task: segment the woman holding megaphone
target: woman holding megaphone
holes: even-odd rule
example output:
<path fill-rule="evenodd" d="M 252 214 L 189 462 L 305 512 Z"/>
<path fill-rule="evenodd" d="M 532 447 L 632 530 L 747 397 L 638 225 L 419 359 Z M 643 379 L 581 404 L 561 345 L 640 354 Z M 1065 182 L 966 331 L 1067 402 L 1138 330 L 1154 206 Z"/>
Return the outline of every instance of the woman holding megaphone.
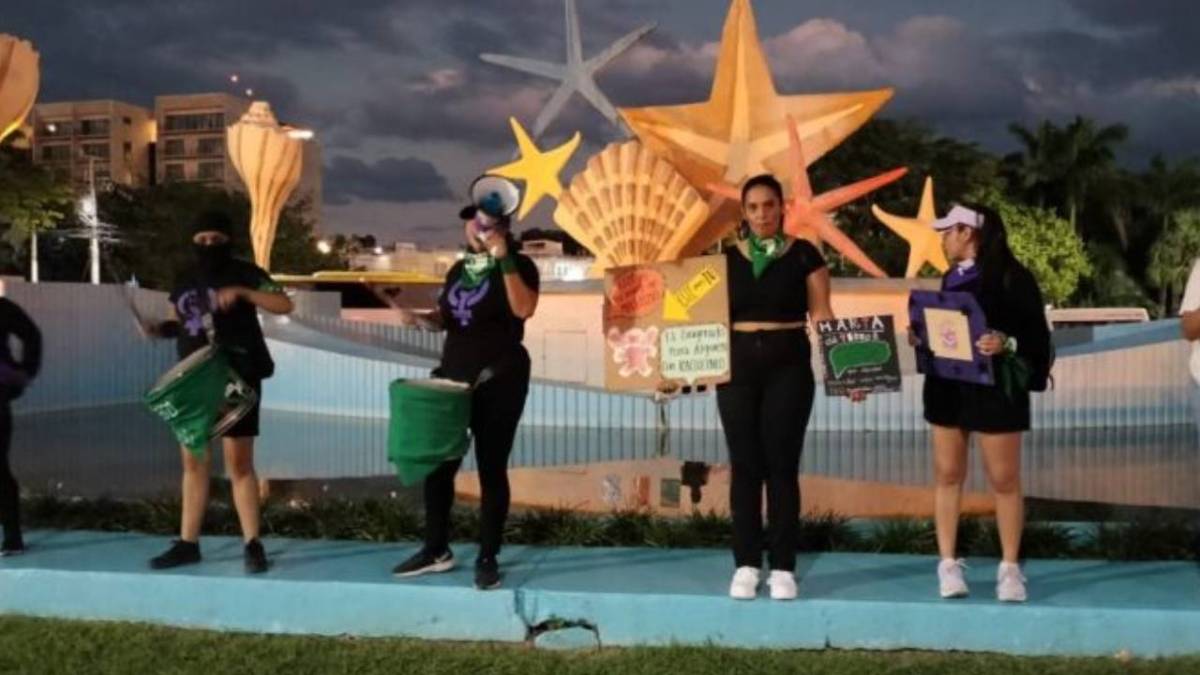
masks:
<path fill-rule="evenodd" d="M 497 558 L 510 503 L 507 464 L 530 384 L 530 357 L 522 344 L 525 321 L 533 315 L 538 303 L 539 273 L 531 259 L 517 252 L 518 246 L 511 232 L 511 215 L 519 205 L 520 195 L 515 185 L 501 177 L 483 176 L 472 185 L 472 203 L 460 212 L 468 253 L 448 271 L 439 296 L 437 310 L 426 314 L 397 307 L 405 324 L 447 333 L 439 366 L 433 372 L 433 376 L 471 385 L 469 425 L 473 438 L 481 493 L 481 542 L 475 566 L 475 586 L 482 590 L 496 588 L 501 584 Z M 449 547 L 451 510 L 454 500 L 454 481 L 462 458 L 441 462 L 424 478 L 425 526 L 424 547 L 392 570 L 396 577 L 406 577 L 451 570 L 456 562 Z"/>

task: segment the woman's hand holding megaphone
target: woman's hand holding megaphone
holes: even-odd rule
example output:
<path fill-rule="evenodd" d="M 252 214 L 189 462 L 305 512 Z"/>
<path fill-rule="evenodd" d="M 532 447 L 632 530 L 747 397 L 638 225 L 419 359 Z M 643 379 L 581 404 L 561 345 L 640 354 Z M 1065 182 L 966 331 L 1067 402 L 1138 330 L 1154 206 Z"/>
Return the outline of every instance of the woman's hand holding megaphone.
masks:
<path fill-rule="evenodd" d="M 492 257 L 498 260 L 507 257 L 508 253 L 507 238 L 501 231 L 494 229 L 487 232 L 482 235 L 482 242 L 484 247 Z"/>

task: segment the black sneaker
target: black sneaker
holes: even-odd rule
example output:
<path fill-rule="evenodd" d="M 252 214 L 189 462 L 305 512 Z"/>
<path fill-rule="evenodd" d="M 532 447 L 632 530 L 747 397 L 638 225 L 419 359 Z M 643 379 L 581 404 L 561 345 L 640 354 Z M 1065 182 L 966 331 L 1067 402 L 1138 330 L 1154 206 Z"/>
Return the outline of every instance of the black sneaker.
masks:
<path fill-rule="evenodd" d="M 189 542 L 182 540 L 175 540 L 166 552 L 150 560 L 150 567 L 157 570 L 168 569 L 184 565 L 200 563 L 201 559 L 200 548 L 198 542 Z"/>
<path fill-rule="evenodd" d="M 269 569 L 270 564 L 266 556 L 264 548 L 259 539 L 255 538 L 245 544 L 244 549 L 244 565 L 246 573 L 251 574 L 257 574 L 265 572 Z"/>
<path fill-rule="evenodd" d="M 26 549 L 24 542 L 20 539 L 13 540 L 6 540 L 0 547 L 0 557 L 7 557 L 20 555 L 24 553 Z"/>
<path fill-rule="evenodd" d="M 423 548 L 416 553 L 393 568 L 393 575 L 397 577 L 413 577 L 428 573 L 437 573 L 449 571 L 454 567 L 455 563 L 452 553 L 448 548 L 441 552 L 435 552 Z"/>
<path fill-rule="evenodd" d="M 475 585 L 478 590 L 491 590 L 497 588 L 501 585 L 501 579 L 497 558 L 489 556 L 477 559 L 475 565 Z"/>

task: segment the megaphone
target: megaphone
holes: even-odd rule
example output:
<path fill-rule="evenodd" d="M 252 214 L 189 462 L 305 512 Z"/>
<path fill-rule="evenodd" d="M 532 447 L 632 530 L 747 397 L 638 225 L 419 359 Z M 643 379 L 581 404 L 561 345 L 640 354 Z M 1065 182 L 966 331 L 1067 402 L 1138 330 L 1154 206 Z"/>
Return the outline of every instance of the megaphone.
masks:
<path fill-rule="evenodd" d="M 500 221 L 510 217 L 518 210 L 521 200 L 521 191 L 513 181 L 500 176 L 484 174 L 473 181 L 470 191 L 472 205 L 463 209 L 460 215 L 463 219 L 473 221 L 476 234 L 481 240 L 485 240 Z"/>
<path fill-rule="evenodd" d="M 471 185 L 470 192 L 471 200 L 477 211 L 495 220 L 510 216 L 516 212 L 520 206 L 521 196 L 519 188 L 512 180 L 499 176 L 486 174 L 477 178 Z"/>

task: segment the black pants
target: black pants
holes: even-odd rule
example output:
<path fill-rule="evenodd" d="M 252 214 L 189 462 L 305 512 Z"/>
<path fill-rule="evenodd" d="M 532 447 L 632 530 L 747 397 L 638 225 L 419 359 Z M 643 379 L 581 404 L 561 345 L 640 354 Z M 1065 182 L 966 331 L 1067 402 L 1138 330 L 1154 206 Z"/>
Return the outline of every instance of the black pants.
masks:
<path fill-rule="evenodd" d="M 23 543 L 20 521 L 19 487 L 11 471 L 9 456 L 12 434 L 12 417 L 10 405 L 6 400 L 0 403 L 0 524 L 3 528 L 4 543 L 16 545 Z"/>
<path fill-rule="evenodd" d="M 732 382 L 718 387 L 718 406 L 730 455 L 731 469 L 730 504 L 733 518 L 735 566 L 761 567 L 764 547 L 762 500 L 764 484 L 767 492 L 768 544 L 770 569 L 794 571 L 798 544 L 800 505 L 799 471 L 805 433 L 812 407 L 815 388 L 807 336 L 803 331 L 771 331 L 754 333 L 734 333 L 732 345 Z"/>
<path fill-rule="evenodd" d="M 481 510 L 480 557 L 494 557 L 500 552 L 502 536 L 510 505 L 510 495 L 507 466 L 517 429 L 524 407 L 530 380 L 530 361 L 527 353 L 523 349 L 496 371 L 495 376 L 477 389 L 473 394 L 470 426 L 474 441 L 474 447 L 481 492 Z M 424 495 L 426 524 L 425 545 L 429 550 L 440 551 L 448 548 L 450 537 L 450 515 L 455 497 L 454 482 L 462 460 L 444 463 L 424 480 Z"/>

